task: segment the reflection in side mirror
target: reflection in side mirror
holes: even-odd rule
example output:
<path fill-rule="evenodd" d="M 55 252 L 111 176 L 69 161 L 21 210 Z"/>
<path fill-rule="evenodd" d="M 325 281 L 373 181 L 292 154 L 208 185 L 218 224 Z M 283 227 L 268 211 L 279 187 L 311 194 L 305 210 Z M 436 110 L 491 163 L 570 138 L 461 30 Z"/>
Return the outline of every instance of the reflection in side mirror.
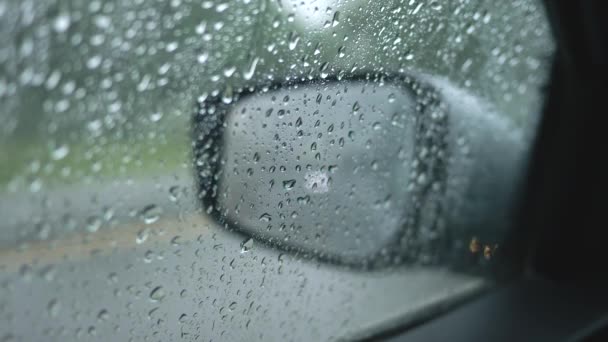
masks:
<path fill-rule="evenodd" d="M 475 193 L 465 180 L 471 164 L 464 161 L 466 153 L 460 153 L 464 131 L 468 129 L 463 123 L 453 124 L 449 107 L 435 89 L 404 76 L 362 79 L 312 81 L 275 86 L 253 92 L 245 91 L 201 100 L 195 119 L 195 158 L 201 198 L 205 211 L 222 224 L 278 247 L 327 260 L 354 265 L 365 265 L 410 260 L 437 261 L 455 242 L 448 238 L 451 220 L 455 228 L 467 226 L 466 220 L 458 220 L 460 205 L 450 205 L 450 197 L 458 203 L 469 193 Z M 451 168 L 458 168 L 452 173 L 464 179 L 449 180 Z"/>

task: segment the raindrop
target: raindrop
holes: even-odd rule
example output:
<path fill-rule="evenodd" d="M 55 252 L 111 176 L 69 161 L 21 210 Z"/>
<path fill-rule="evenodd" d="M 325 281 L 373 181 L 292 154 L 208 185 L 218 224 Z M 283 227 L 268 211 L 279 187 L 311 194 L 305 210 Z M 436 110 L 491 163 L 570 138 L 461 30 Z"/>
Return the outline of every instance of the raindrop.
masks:
<path fill-rule="evenodd" d="M 149 228 L 144 228 L 138 232 L 136 238 L 136 242 L 137 244 L 141 244 L 145 242 L 149 236 Z"/>
<path fill-rule="evenodd" d="M 97 55 L 95 55 L 93 56 L 87 60 L 86 64 L 87 68 L 91 69 L 95 69 L 101 64 L 102 60 L 101 56 Z"/>
<path fill-rule="evenodd" d="M 92 216 L 87 219 L 86 230 L 92 233 L 98 231 L 102 224 L 102 221 L 96 216 Z"/>
<path fill-rule="evenodd" d="M 141 219 L 143 220 L 145 224 L 151 224 L 155 222 L 159 219 L 162 214 L 162 208 L 156 205 L 152 204 L 143 208 L 140 215 Z"/>
<path fill-rule="evenodd" d="M 224 104 L 228 104 L 232 103 L 233 99 L 233 90 L 231 86 L 226 86 L 226 87 L 222 93 L 222 101 Z"/>
<path fill-rule="evenodd" d="M 108 281 L 111 283 L 116 284 L 118 281 L 118 277 L 116 273 L 113 272 L 108 275 Z"/>
<path fill-rule="evenodd" d="M 438 11 L 442 9 L 442 5 L 437 1 L 433 1 L 430 3 L 430 7 L 434 10 L 437 10 Z"/>
<path fill-rule="evenodd" d="M 152 301 L 157 302 L 162 301 L 166 295 L 166 294 L 162 286 L 158 286 L 151 291 L 149 297 Z"/>
<path fill-rule="evenodd" d="M 219 13 L 223 12 L 229 8 L 229 4 L 227 3 L 219 3 L 221 4 L 217 4 L 215 8 L 218 13 Z"/>
<path fill-rule="evenodd" d="M 199 54 L 197 57 L 197 61 L 199 64 L 203 64 L 207 62 L 209 56 L 207 52 L 206 52 Z"/>
<path fill-rule="evenodd" d="M 259 57 L 258 57 L 253 58 L 253 59 L 249 65 L 249 66 L 243 73 L 243 78 L 246 80 L 250 80 L 253 76 L 255 72 L 257 65 L 259 61 Z"/>
<path fill-rule="evenodd" d="M 340 12 L 338 11 L 336 11 L 333 17 L 331 25 L 333 27 L 337 26 L 339 24 L 340 16 Z"/>
<path fill-rule="evenodd" d="M 163 117 L 162 113 L 158 112 L 157 112 L 150 115 L 150 121 L 153 122 L 157 122 Z"/>
<path fill-rule="evenodd" d="M 426 184 L 427 180 L 426 174 L 423 172 L 419 174 L 416 180 L 419 185 L 423 185 Z"/>
<path fill-rule="evenodd" d="M 62 145 L 53 150 L 51 156 L 53 160 L 59 160 L 63 159 L 68 155 L 70 150 L 68 145 Z"/>
<path fill-rule="evenodd" d="M 172 202 L 176 202 L 179 199 L 180 195 L 180 188 L 177 186 L 173 186 L 169 188 L 169 198 Z"/>
<path fill-rule="evenodd" d="M 289 50 L 294 50 L 296 47 L 300 39 L 299 35 L 292 33 L 291 35 L 291 39 L 290 39 L 288 47 L 289 47 Z"/>
<path fill-rule="evenodd" d="M 374 160 L 371 164 L 371 169 L 375 171 L 379 170 L 378 169 L 378 162 Z"/>
<path fill-rule="evenodd" d="M 168 52 L 173 52 L 178 48 L 179 44 L 176 42 L 169 42 L 166 46 L 165 50 Z"/>
<path fill-rule="evenodd" d="M 263 213 L 259 218 L 260 221 L 265 222 L 270 222 L 272 220 L 271 215 L 267 213 Z"/>
<path fill-rule="evenodd" d="M 182 323 L 182 324 L 187 322 L 188 318 L 187 314 L 181 314 L 178 319 L 179 322 Z"/>
<path fill-rule="evenodd" d="M 298 197 L 297 200 L 298 204 L 304 205 L 309 203 L 310 199 L 310 198 L 308 195 L 303 197 Z"/>
<path fill-rule="evenodd" d="M 31 281 L 31 280 L 33 276 L 33 272 L 30 266 L 26 264 L 25 264 L 21 266 L 19 271 L 20 275 L 24 281 L 28 282 Z"/>
<path fill-rule="evenodd" d="M 54 317 L 56 317 L 59 312 L 60 309 L 60 305 L 57 299 L 53 299 L 48 303 L 47 308 L 49 316 Z"/>
<path fill-rule="evenodd" d="M 62 13 L 57 16 L 53 22 L 53 29 L 57 32 L 64 32 L 69 28 L 71 21 L 70 17 L 68 13 Z"/>
<path fill-rule="evenodd" d="M 46 222 L 39 224 L 37 227 L 37 235 L 40 240 L 45 240 L 49 238 L 51 231 L 51 225 L 47 222 Z"/>
<path fill-rule="evenodd" d="M 203 21 L 195 27 L 195 32 L 200 35 L 204 34 L 206 30 L 206 23 L 207 22 Z"/>
<path fill-rule="evenodd" d="M 145 263 L 151 263 L 153 261 L 154 253 L 153 251 L 149 250 L 147 251 L 146 251 L 144 255 L 144 259 L 143 259 Z"/>
<path fill-rule="evenodd" d="M 178 246 L 182 244 L 182 240 L 180 235 L 177 235 L 171 239 L 171 244 L 174 246 Z"/>
<path fill-rule="evenodd" d="M 249 252 L 253 247 L 253 240 L 252 238 L 248 238 L 242 242 L 240 246 L 241 247 L 241 251 L 239 252 L 243 253 L 241 254 Z"/>
<path fill-rule="evenodd" d="M 323 79 L 325 79 L 329 74 L 327 71 L 329 67 L 329 63 L 328 62 L 324 62 L 320 67 L 319 69 L 320 73 L 320 77 Z"/>
<path fill-rule="evenodd" d="M 99 321 L 106 321 L 108 320 L 110 316 L 108 311 L 104 309 L 103 309 L 98 313 L 97 317 Z"/>
<path fill-rule="evenodd" d="M 223 70 L 223 73 L 225 77 L 230 77 L 235 73 L 236 69 L 236 67 L 234 66 L 227 68 Z"/>
<path fill-rule="evenodd" d="M 295 186 L 296 182 L 297 181 L 293 179 L 291 180 L 287 180 L 283 181 L 283 186 L 285 190 L 290 190 Z"/>

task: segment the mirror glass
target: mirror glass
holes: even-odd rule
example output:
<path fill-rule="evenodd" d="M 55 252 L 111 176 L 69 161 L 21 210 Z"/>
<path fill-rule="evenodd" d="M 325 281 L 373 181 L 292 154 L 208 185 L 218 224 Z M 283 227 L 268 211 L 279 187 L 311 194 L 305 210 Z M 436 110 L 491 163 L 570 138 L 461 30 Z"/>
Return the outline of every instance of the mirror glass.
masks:
<path fill-rule="evenodd" d="M 414 123 L 412 115 L 417 104 L 408 91 L 393 85 L 377 86 L 355 81 L 347 84 L 311 85 L 246 98 L 233 107 L 226 121 L 226 130 L 224 134 L 224 170 L 219 182 L 218 204 L 226 211 L 228 219 L 256 234 L 281 243 L 305 247 L 316 252 L 348 258 L 372 255 L 397 238 L 405 219 L 405 210 L 408 206 L 407 185 L 411 169 L 409 164 L 414 147 Z"/>
<path fill-rule="evenodd" d="M 403 76 L 305 81 L 239 92 L 230 90 L 203 100 L 196 116 L 197 144 L 195 151 L 201 198 L 206 212 L 228 228 L 279 248 L 331 261 L 363 266 L 409 261 L 436 263 L 442 260 L 457 262 L 453 252 L 461 254 L 466 243 L 481 236 L 484 241 L 500 242 L 509 223 L 514 193 L 525 155 L 523 138 L 520 132 L 493 112 L 478 99 L 441 80 L 419 75 L 415 77 Z"/>

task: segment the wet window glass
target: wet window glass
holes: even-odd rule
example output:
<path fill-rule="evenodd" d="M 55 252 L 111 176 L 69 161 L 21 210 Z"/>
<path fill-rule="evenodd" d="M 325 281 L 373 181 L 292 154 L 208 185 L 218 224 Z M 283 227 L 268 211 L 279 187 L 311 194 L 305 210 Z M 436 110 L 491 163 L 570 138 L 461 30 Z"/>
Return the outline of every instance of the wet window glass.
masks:
<path fill-rule="evenodd" d="M 539 1 L 301 0 L 169 0 L 87 1 L 55 0 L 0 0 L 0 320 L 0 341 L 292 340 L 296 341 L 354 339 L 406 323 L 495 284 L 490 276 L 500 265 L 495 262 L 511 223 L 512 211 L 538 121 L 554 46 L 543 6 Z"/>

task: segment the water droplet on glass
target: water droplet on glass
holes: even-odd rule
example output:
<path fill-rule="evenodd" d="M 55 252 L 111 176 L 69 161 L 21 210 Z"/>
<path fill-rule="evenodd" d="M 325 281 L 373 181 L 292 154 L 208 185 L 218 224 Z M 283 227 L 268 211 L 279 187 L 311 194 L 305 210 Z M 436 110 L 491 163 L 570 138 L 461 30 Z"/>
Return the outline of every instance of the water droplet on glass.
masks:
<path fill-rule="evenodd" d="M 47 222 L 42 222 L 44 223 L 40 223 L 37 227 L 37 235 L 40 240 L 44 240 L 48 239 L 51 233 L 51 225 Z"/>
<path fill-rule="evenodd" d="M 288 48 L 289 46 L 289 50 L 294 50 L 296 47 L 300 39 L 299 35 L 295 34 L 292 33 L 289 43 Z"/>
<path fill-rule="evenodd" d="M 178 319 L 179 322 L 182 323 L 182 324 L 187 322 L 188 318 L 187 314 L 181 314 Z"/>
<path fill-rule="evenodd" d="M 169 188 L 169 199 L 173 202 L 179 201 L 178 200 L 180 196 L 180 188 L 177 186 L 173 186 Z"/>
<path fill-rule="evenodd" d="M 236 67 L 234 66 L 226 68 L 223 71 L 224 76 L 226 77 L 230 77 L 235 73 L 236 69 Z"/>
<path fill-rule="evenodd" d="M 172 41 L 174 42 L 170 42 L 166 45 L 165 50 L 168 52 L 173 52 L 177 49 L 179 45 L 178 42 Z"/>
<path fill-rule="evenodd" d="M 104 309 L 103 309 L 98 313 L 97 317 L 99 321 L 106 321 L 108 320 L 110 316 L 108 311 Z"/>
<path fill-rule="evenodd" d="M 241 248 L 241 253 L 246 253 L 250 251 L 253 247 L 253 240 L 252 238 L 248 238 L 242 242 L 240 246 Z"/>
<path fill-rule="evenodd" d="M 259 218 L 260 221 L 265 222 L 270 222 L 271 220 L 271 215 L 267 213 L 263 213 Z"/>
<path fill-rule="evenodd" d="M 113 284 L 116 284 L 118 281 L 118 277 L 116 273 L 113 272 L 108 275 L 108 281 Z"/>
<path fill-rule="evenodd" d="M 156 205 L 152 204 L 147 206 L 143 208 L 140 215 L 145 224 L 151 224 L 155 222 L 159 219 L 162 214 L 162 208 Z"/>
<path fill-rule="evenodd" d="M 86 230 L 92 233 L 98 231 L 102 224 L 102 220 L 98 217 L 96 216 L 92 216 L 88 218 L 86 224 Z"/>
<path fill-rule="evenodd" d="M 310 195 L 309 197 L 308 195 L 303 197 L 298 197 L 297 200 L 298 204 L 304 205 L 309 203 L 310 199 Z"/>
<path fill-rule="evenodd" d="M 60 305 L 57 299 L 53 299 L 48 303 L 47 308 L 49 316 L 54 317 L 56 317 L 59 312 L 60 309 Z"/>
<path fill-rule="evenodd" d="M 285 190 L 290 190 L 295 186 L 296 182 L 296 180 L 292 180 L 287 180 L 283 181 L 283 186 Z"/>
<path fill-rule="evenodd" d="M 377 171 L 379 167 L 378 168 L 378 163 L 377 161 L 373 161 L 371 164 L 371 169 L 375 171 Z"/>
<path fill-rule="evenodd" d="M 166 295 L 166 294 L 162 286 L 158 286 L 151 291 L 149 297 L 152 301 L 157 302 L 162 301 Z"/>
<path fill-rule="evenodd" d="M 328 78 L 326 77 L 330 74 L 326 71 L 329 69 L 329 64 L 328 62 L 324 62 L 320 67 L 319 69 L 320 73 L 320 77 L 323 79 Z"/>
<path fill-rule="evenodd" d="M 229 304 L 229 309 L 232 311 L 236 309 L 237 305 L 237 303 L 235 302 L 233 302 Z"/>
<path fill-rule="evenodd" d="M 144 255 L 144 262 L 147 263 L 151 263 L 153 260 L 154 256 L 154 252 L 150 250 L 147 250 Z"/>
<path fill-rule="evenodd" d="M 243 73 L 243 78 L 246 80 L 250 80 L 253 76 L 255 72 L 257 65 L 259 61 L 259 57 L 255 57 L 250 63 L 248 67 Z"/>
<path fill-rule="evenodd" d="M 157 112 L 150 115 L 150 121 L 153 122 L 157 122 L 163 117 L 162 113 L 158 112 Z"/>
<path fill-rule="evenodd" d="M 67 13 L 62 13 L 57 16 L 53 22 L 53 28 L 56 32 L 61 33 L 59 32 L 64 32 L 69 28 L 71 21 L 70 15 Z"/>
<path fill-rule="evenodd" d="M 199 54 L 197 57 L 197 61 L 199 64 L 203 64 L 207 62 L 209 56 L 207 52 L 206 52 Z"/>
<path fill-rule="evenodd" d="M 231 86 L 226 86 L 226 87 L 222 93 L 222 101 L 224 104 L 228 104 L 232 103 L 233 99 L 233 90 Z"/>
<path fill-rule="evenodd" d="M 59 160 L 63 159 L 68 155 L 70 150 L 68 145 L 62 145 L 53 150 L 51 156 L 53 160 Z"/>
<path fill-rule="evenodd" d="M 149 236 L 149 232 L 150 232 L 149 228 L 143 228 L 145 229 L 141 229 L 137 234 L 136 238 L 136 242 L 137 244 L 141 244 L 145 242 Z"/>
<path fill-rule="evenodd" d="M 338 11 L 336 11 L 333 17 L 331 25 L 333 27 L 337 26 L 339 24 L 340 16 L 340 12 Z"/>
<path fill-rule="evenodd" d="M 182 244 L 182 239 L 180 235 L 177 235 L 171 239 L 171 244 L 174 246 L 178 246 Z"/>
<path fill-rule="evenodd" d="M 430 7 L 434 10 L 437 10 L 438 11 L 442 9 L 442 5 L 438 2 L 440 1 L 433 1 L 430 3 Z"/>

